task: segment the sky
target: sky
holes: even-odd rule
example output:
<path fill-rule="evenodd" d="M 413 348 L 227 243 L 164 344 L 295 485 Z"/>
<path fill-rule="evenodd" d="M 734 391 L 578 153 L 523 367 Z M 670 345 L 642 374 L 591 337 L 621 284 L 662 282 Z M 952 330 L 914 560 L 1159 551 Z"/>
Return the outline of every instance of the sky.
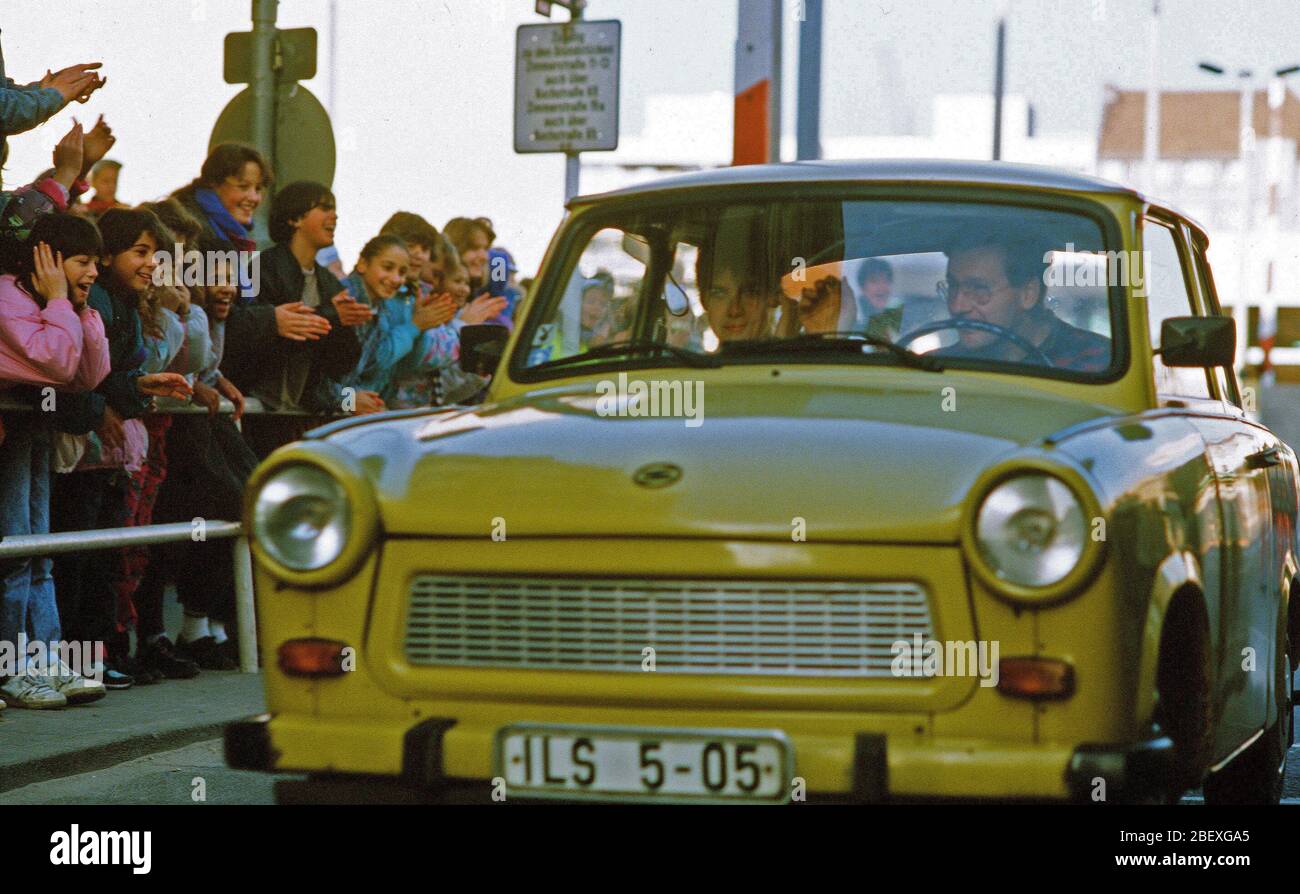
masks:
<path fill-rule="evenodd" d="M 334 186 L 340 209 L 339 246 L 347 265 L 393 210 L 416 210 L 440 227 L 453 216 L 489 216 L 526 275 L 534 269 L 563 213 L 564 161 L 560 155 L 515 155 L 512 140 L 514 35 L 517 25 L 543 21 L 528 0 L 280 0 L 280 27 L 315 27 L 320 33 L 318 76 L 304 84 L 332 111 L 339 149 Z M 990 91 L 993 81 L 993 25 L 1000 12 L 1008 17 L 1007 91 L 1025 94 L 1035 106 L 1041 131 L 1097 131 L 1106 84 L 1139 89 L 1147 82 L 1147 37 L 1151 0 L 825 0 L 822 124 L 825 135 L 891 134 L 927 129 L 935 93 Z M 250 0 L 2 0 L 0 22 L 7 74 L 22 84 L 74 61 L 102 61 L 110 83 L 85 106 L 75 105 L 35 131 L 12 138 L 5 180 L 10 186 L 46 167 L 52 147 L 76 114 L 86 125 L 103 113 L 119 139 L 111 155 L 124 163 L 120 196 L 131 203 L 160 197 L 196 177 L 218 112 L 241 88 L 221 80 L 224 34 L 250 29 Z M 737 0 L 590 0 L 587 18 L 623 21 L 621 123 L 625 135 L 641 131 L 647 96 L 732 91 Z M 1196 69 L 1202 59 L 1263 71 L 1300 63 L 1300 4 L 1291 0 L 1161 0 L 1160 85 L 1163 89 L 1223 89 L 1231 83 Z M 785 127 L 793 128 L 798 0 L 785 0 Z M 329 48 L 330 6 L 337 10 L 335 53 Z M 730 118 L 715 125 L 730 132 Z"/>

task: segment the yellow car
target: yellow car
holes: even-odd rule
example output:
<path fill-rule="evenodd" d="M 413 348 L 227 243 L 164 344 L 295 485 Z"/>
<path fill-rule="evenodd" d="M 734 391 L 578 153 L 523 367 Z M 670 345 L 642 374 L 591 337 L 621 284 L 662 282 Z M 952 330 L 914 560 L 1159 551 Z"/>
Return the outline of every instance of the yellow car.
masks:
<path fill-rule="evenodd" d="M 1200 785 L 1208 802 L 1278 801 L 1291 729 L 1291 676 L 1297 651 L 1296 454 L 1250 416 L 1233 371 L 1235 328 L 1219 309 L 1200 226 L 1126 188 L 1085 176 L 1001 163 L 917 161 L 756 166 L 697 173 L 574 201 L 505 344 L 483 329 L 464 335 L 464 366 L 497 364 L 482 405 L 390 413 L 328 425 L 271 455 L 251 479 L 244 520 L 253 540 L 268 713 L 229 726 L 225 747 L 230 766 L 306 775 L 279 787 L 281 801 L 627 800 L 676 803 L 918 799 L 1170 800 Z"/>

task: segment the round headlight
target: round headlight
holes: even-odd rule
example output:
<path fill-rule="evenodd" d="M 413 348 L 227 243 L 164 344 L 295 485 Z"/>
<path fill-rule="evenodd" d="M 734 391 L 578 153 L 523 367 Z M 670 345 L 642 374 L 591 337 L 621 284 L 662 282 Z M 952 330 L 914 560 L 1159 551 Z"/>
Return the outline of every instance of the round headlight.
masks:
<path fill-rule="evenodd" d="M 253 509 L 253 533 L 268 555 L 289 569 L 296 571 L 314 571 L 333 563 L 344 550 L 351 532 L 351 505 L 343 486 L 326 471 L 314 465 L 298 464 L 287 466 L 271 475 L 257 493 Z"/>
<path fill-rule="evenodd" d="M 1084 508 L 1069 486 L 1055 477 L 1044 474 L 1022 474 L 1002 482 L 989 491 L 979 507 L 975 527 L 975 540 L 981 556 L 998 578 L 1022 587 L 1047 587 L 1064 579 L 1081 561 L 1087 545 L 1088 526 Z"/>

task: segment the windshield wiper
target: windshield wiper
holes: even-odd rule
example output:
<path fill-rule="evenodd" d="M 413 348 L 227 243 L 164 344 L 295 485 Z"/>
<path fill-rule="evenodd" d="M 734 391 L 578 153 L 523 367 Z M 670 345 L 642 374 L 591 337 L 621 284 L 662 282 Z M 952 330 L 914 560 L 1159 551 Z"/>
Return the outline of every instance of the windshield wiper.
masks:
<path fill-rule="evenodd" d="M 625 339 L 592 347 L 585 352 L 551 360 L 533 367 L 533 369 L 554 369 L 594 359 L 635 355 L 654 352 L 671 357 L 689 366 L 702 368 L 717 367 L 721 365 L 719 358 L 648 339 Z"/>
<path fill-rule="evenodd" d="M 898 359 L 904 365 L 929 372 L 941 372 L 944 368 L 939 359 L 931 354 L 920 354 L 880 337 L 859 332 L 827 332 L 823 333 L 808 333 L 790 338 L 724 343 L 722 353 L 748 354 L 779 353 L 805 351 L 848 351 L 860 354 L 863 344 L 883 349 Z"/>

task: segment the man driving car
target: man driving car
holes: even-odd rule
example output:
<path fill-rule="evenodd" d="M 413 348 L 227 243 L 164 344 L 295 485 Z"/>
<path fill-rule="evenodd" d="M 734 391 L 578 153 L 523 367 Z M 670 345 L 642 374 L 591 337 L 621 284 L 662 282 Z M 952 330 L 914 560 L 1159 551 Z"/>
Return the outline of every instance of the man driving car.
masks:
<path fill-rule="evenodd" d="M 981 328 L 957 328 L 959 342 L 936 353 L 943 356 L 1035 364 L 1043 365 L 1044 357 L 1055 368 L 1092 372 L 1103 370 L 1110 364 L 1111 347 L 1109 338 L 1068 324 L 1046 306 L 1044 276 L 1046 251 L 1040 241 L 982 236 L 959 243 L 948 251 L 947 279 L 940 283 L 940 293 L 953 320 L 992 324 L 1008 334 Z M 1037 351 L 1025 350 L 1030 345 Z"/>

